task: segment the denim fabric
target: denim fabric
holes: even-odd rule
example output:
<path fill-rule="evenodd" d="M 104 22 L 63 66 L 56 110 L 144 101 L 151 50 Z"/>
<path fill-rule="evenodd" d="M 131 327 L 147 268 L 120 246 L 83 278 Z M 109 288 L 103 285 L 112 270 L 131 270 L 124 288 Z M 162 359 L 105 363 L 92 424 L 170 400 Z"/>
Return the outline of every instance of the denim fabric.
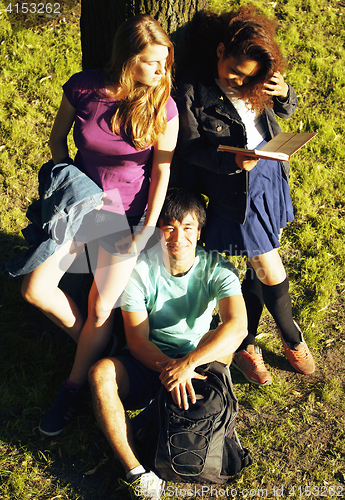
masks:
<path fill-rule="evenodd" d="M 26 252 L 3 264 L 1 270 L 4 275 L 10 277 L 16 277 L 27 274 L 36 268 L 55 252 L 62 245 L 73 238 L 80 226 L 84 216 L 96 208 L 102 200 L 103 192 L 101 188 L 85 174 L 75 166 L 64 163 L 54 165 L 51 160 L 42 166 L 38 174 L 40 198 L 29 206 L 26 217 L 33 223 L 22 231 L 23 235 L 30 247 Z"/>
<path fill-rule="evenodd" d="M 213 72 L 210 68 L 192 68 L 183 77 L 177 86 L 177 94 L 175 98 L 178 105 L 180 120 L 179 140 L 177 149 L 179 157 L 179 184 L 198 190 L 207 195 L 215 211 L 220 215 L 235 222 L 243 224 L 246 217 L 248 193 L 248 172 L 239 169 L 235 161 L 235 155 L 224 152 L 217 151 L 218 144 L 231 145 L 243 148 L 247 142 L 245 127 L 238 113 L 226 96 L 214 81 Z M 282 131 L 274 115 L 284 119 L 291 116 L 297 107 L 297 98 L 293 89 L 290 85 L 287 101 L 282 101 L 277 98 L 273 98 L 273 108 L 264 108 L 261 119 L 266 132 L 265 138 L 268 141 Z M 287 180 L 289 176 L 289 162 L 281 162 L 282 169 Z"/>

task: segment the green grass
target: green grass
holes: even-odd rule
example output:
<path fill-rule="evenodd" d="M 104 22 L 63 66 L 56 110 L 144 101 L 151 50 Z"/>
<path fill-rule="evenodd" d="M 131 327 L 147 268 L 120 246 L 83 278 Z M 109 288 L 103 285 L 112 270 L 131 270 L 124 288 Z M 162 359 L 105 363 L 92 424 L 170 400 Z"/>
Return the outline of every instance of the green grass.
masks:
<path fill-rule="evenodd" d="M 228 485 L 233 497 L 242 498 L 275 498 L 338 497 L 345 494 L 345 372 L 344 307 L 345 275 L 343 252 L 345 245 L 345 193 L 344 172 L 345 148 L 345 53 L 344 5 L 339 2 L 323 0 L 265 0 L 257 3 L 267 14 L 275 13 L 279 20 L 279 38 L 287 61 L 286 80 L 293 85 L 299 100 L 299 109 L 291 119 L 280 122 L 284 131 L 318 131 L 318 136 L 293 157 L 291 164 L 291 189 L 296 217 L 284 232 L 281 251 L 289 276 L 294 313 L 316 358 L 318 367 L 315 375 L 306 377 L 289 370 L 274 324 L 267 313 L 262 320 L 258 340 L 273 377 L 273 386 L 262 388 L 249 385 L 238 372 L 233 372 L 235 391 L 240 403 L 237 429 L 242 441 L 253 452 L 254 462 Z M 118 478 L 122 473 L 95 422 L 88 394 L 80 416 L 57 439 L 41 439 L 37 427 L 40 418 L 51 402 L 61 381 L 67 376 L 73 359 L 75 347 L 71 341 L 37 311 L 23 301 L 20 294 L 20 283 L 0 277 L 1 334 L 0 339 L 0 499 L 27 499 L 110 500 L 123 497 L 123 493 L 116 492 Z M 66 4 L 61 18 L 44 18 L 16 19 L 4 13 L 5 3 L 0 0 L 0 178 L 1 262 L 23 251 L 26 244 L 19 231 L 26 225 L 25 210 L 37 194 L 37 173 L 42 163 L 49 158 L 48 137 L 61 96 L 61 85 L 81 67 L 78 11 L 73 2 Z M 213 0 L 221 11 L 230 3 Z M 176 485 L 181 499 L 184 485 Z M 204 498 L 211 498 L 210 494 L 204 488 Z M 243 263 L 237 260 L 237 264 L 243 272 Z M 231 5 L 246 3 L 235 0 Z"/>

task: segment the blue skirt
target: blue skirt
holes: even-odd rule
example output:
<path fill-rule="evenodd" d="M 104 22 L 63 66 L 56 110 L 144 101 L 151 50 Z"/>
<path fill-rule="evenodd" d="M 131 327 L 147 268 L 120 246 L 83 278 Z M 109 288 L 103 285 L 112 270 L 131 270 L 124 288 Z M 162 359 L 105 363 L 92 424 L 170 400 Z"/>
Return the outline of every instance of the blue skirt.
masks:
<path fill-rule="evenodd" d="M 237 255 L 251 257 L 266 253 L 280 246 L 279 239 L 280 232 L 288 223 L 294 219 L 293 209 L 288 182 L 283 174 L 280 162 L 273 160 L 260 159 L 249 175 L 249 183 L 246 220 L 243 225 L 229 220 L 214 212 L 211 201 L 208 208 L 207 223 L 204 234 L 205 247 L 207 251 L 216 251 L 230 255 Z"/>

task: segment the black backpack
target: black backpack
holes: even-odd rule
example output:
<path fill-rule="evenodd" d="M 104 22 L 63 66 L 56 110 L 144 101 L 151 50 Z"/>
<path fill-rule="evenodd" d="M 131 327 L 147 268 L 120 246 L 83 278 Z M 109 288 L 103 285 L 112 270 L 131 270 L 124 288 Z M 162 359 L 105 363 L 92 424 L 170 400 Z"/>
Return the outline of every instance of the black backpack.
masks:
<path fill-rule="evenodd" d="M 238 412 L 238 403 L 234 394 L 229 367 L 219 362 L 213 362 L 196 368 L 198 372 L 207 375 L 207 380 L 192 379 L 197 400 L 195 404 L 190 404 L 188 411 L 178 408 L 173 401 L 170 393 L 162 386 L 157 396 L 144 411 L 132 420 L 135 430 L 141 428 L 146 441 L 143 462 L 165 480 L 185 483 L 196 482 L 224 483 L 246 466 L 251 464 L 252 460 L 250 452 L 242 447 L 235 430 L 235 419 Z"/>

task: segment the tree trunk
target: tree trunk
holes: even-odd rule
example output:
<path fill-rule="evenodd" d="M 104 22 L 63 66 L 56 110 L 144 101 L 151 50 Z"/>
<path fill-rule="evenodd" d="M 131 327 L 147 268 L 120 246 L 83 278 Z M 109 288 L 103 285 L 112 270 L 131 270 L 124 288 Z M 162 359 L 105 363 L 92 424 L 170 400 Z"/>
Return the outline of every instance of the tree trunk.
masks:
<path fill-rule="evenodd" d="M 156 19 L 171 37 L 175 45 L 177 67 L 183 58 L 186 44 L 184 42 L 188 23 L 193 17 L 196 12 L 207 9 L 208 0 L 81 0 L 81 16 L 80 23 L 81 31 L 82 63 L 83 69 L 93 69 L 103 66 L 108 60 L 110 56 L 112 43 L 116 30 L 125 20 L 135 15 L 147 13 Z"/>

